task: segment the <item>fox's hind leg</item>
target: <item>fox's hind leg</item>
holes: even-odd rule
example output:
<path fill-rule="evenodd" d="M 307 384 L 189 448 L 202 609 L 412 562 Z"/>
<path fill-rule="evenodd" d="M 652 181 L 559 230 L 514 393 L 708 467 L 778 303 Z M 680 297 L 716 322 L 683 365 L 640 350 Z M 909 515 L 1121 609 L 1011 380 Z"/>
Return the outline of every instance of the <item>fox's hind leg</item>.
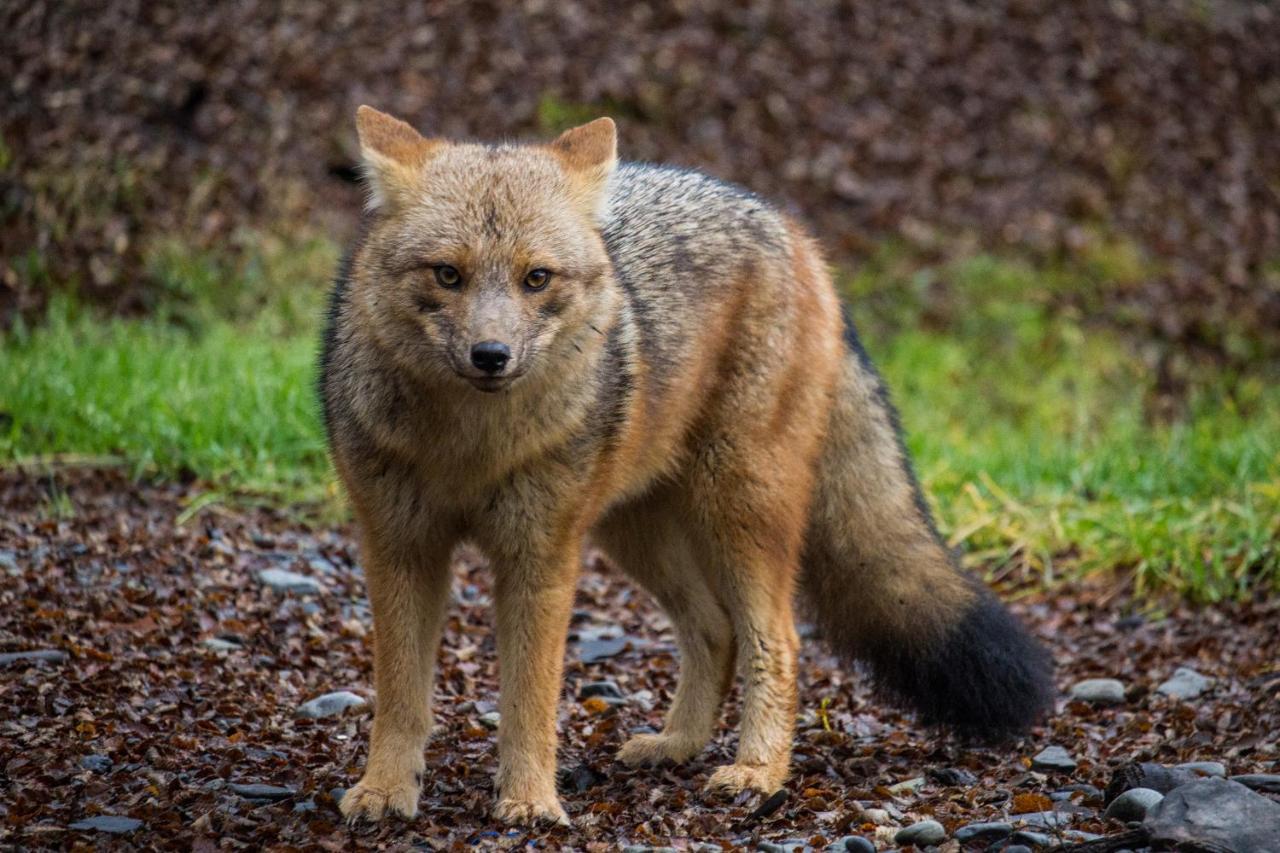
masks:
<path fill-rule="evenodd" d="M 596 540 L 619 566 L 654 596 L 674 626 L 680 658 L 680 672 L 675 694 L 661 733 L 635 735 L 622 746 L 618 757 L 623 763 L 633 766 L 671 761 L 682 762 L 697 756 L 713 736 L 724 699 L 732 683 L 734 660 L 732 625 L 695 554 L 675 505 L 662 493 L 616 511 L 596 531 Z"/>

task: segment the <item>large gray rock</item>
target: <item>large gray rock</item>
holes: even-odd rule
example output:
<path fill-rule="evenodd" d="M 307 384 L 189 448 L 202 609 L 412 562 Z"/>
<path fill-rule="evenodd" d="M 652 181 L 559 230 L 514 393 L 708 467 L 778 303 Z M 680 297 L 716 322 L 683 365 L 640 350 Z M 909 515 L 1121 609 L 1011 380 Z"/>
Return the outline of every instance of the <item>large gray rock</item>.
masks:
<path fill-rule="evenodd" d="M 1233 781 L 1216 778 L 1204 778 L 1178 787 L 1150 810 L 1143 824 L 1150 834 L 1152 846 L 1163 850 L 1165 846 L 1186 845 L 1186 849 L 1204 849 L 1251 853 L 1280 850 L 1280 805 Z"/>
<path fill-rule="evenodd" d="M 1182 700 L 1194 699 L 1207 690 L 1213 684 L 1212 680 L 1187 667 L 1179 667 L 1170 678 L 1157 687 L 1157 692 L 1163 695 Z"/>
<path fill-rule="evenodd" d="M 1122 704 L 1125 700 L 1125 689 L 1123 684 L 1115 679 L 1101 678 L 1083 680 L 1073 685 L 1069 692 L 1070 698 L 1074 700 L 1101 706 Z"/>

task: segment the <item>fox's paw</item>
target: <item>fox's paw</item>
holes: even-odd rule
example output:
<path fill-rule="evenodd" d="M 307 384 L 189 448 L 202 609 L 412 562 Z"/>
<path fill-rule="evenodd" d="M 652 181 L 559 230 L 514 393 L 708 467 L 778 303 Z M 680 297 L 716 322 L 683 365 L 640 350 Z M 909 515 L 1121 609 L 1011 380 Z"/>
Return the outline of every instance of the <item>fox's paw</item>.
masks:
<path fill-rule="evenodd" d="M 416 817 L 419 788 L 412 780 L 399 785 L 387 786 L 372 784 L 364 779 L 345 793 L 339 804 L 339 809 L 350 825 L 363 821 L 377 821 L 387 815 L 396 815 L 408 819 Z"/>
<path fill-rule="evenodd" d="M 718 767 L 710 776 L 704 787 L 707 793 L 724 795 L 732 797 L 747 791 L 768 795 L 780 789 L 786 777 L 786 769 L 777 769 L 762 765 L 735 764 Z"/>
<path fill-rule="evenodd" d="M 632 737 L 622 746 L 618 753 L 618 760 L 630 767 L 661 764 L 664 760 L 679 763 L 686 762 L 700 753 L 705 743 L 700 740 L 663 733 L 661 734 L 639 734 Z"/>
<path fill-rule="evenodd" d="M 494 817 L 505 824 L 529 826 L 541 823 L 549 823 L 567 827 L 572 826 L 569 818 L 556 797 L 552 795 L 535 799 L 500 798 L 494 809 Z"/>

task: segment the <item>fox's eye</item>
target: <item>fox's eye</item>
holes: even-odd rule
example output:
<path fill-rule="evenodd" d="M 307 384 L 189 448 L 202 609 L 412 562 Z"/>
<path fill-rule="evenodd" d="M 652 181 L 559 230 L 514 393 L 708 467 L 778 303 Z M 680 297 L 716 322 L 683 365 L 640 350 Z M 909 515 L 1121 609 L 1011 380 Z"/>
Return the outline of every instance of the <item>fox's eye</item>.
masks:
<path fill-rule="evenodd" d="M 448 265 L 442 265 L 434 267 L 434 271 L 436 279 L 441 286 L 448 288 L 457 288 L 461 283 L 461 275 L 457 269 Z"/>
<path fill-rule="evenodd" d="M 532 291 L 540 290 L 545 287 L 551 278 L 551 273 L 545 269 L 534 269 L 527 274 L 524 281 L 525 286 Z"/>

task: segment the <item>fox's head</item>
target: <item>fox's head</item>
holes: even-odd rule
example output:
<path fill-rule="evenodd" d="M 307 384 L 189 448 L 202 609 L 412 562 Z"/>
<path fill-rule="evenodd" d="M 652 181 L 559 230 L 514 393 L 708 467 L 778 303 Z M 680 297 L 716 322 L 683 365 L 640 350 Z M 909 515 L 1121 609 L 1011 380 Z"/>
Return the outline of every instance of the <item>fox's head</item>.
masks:
<path fill-rule="evenodd" d="M 600 230 L 609 180 L 616 163 L 616 130 L 607 117 L 568 131 L 549 144 L 488 146 L 425 138 L 404 122 L 362 105 L 356 116 L 372 221 L 358 264 L 356 283 L 381 343 L 396 350 L 397 361 L 427 379 L 450 382 L 464 381 L 482 391 L 499 391 L 525 376 L 556 369 L 555 356 L 599 346 L 600 326 L 617 299 Z"/>

